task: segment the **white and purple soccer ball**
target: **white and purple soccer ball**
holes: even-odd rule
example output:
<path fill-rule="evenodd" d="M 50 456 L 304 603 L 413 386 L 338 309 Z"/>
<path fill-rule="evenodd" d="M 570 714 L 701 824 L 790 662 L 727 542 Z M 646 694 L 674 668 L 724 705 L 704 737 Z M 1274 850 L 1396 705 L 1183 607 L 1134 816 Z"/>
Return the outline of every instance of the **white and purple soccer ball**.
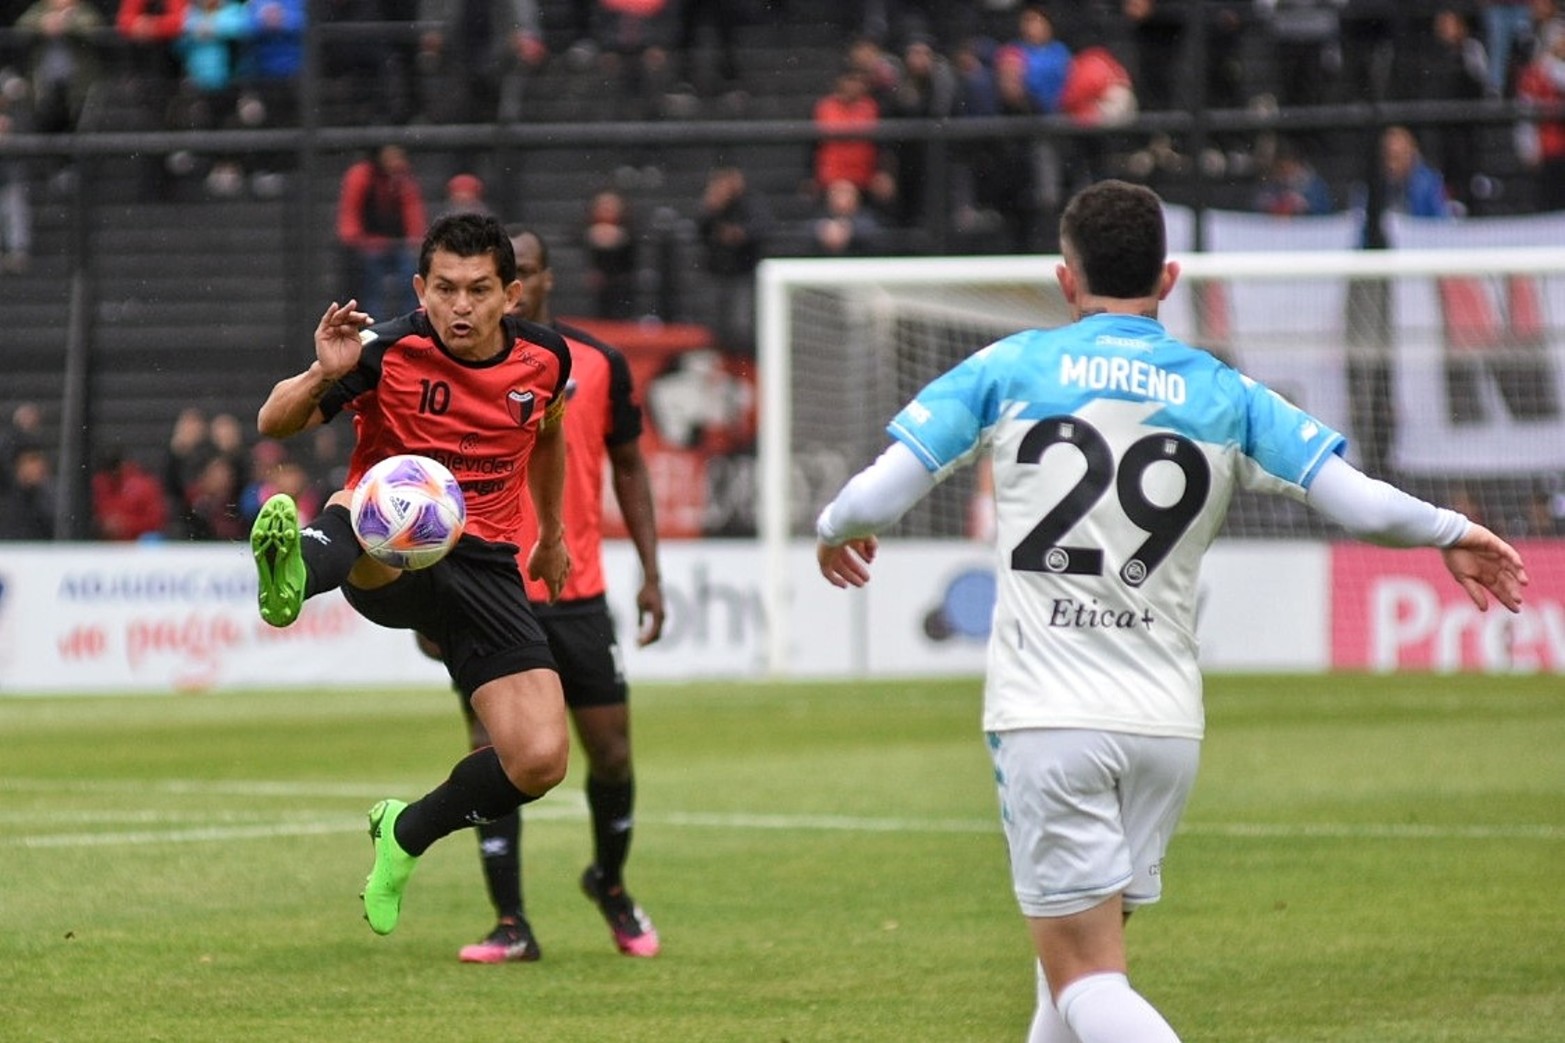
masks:
<path fill-rule="evenodd" d="M 442 559 L 456 543 L 464 529 L 466 516 L 465 503 L 459 484 L 447 468 L 435 460 L 420 455 L 397 455 L 378 462 L 363 475 L 353 492 L 350 508 L 353 529 L 366 553 L 381 562 L 398 569 L 413 570 L 429 567 Z"/>

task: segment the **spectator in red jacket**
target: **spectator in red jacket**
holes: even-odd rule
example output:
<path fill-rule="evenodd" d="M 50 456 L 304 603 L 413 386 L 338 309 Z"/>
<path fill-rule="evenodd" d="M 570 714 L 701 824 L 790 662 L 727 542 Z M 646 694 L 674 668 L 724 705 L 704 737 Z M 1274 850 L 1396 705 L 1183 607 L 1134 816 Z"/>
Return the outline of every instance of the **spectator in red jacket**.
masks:
<path fill-rule="evenodd" d="M 1113 126 L 1127 123 L 1135 117 L 1138 107 L 1130 75 L 1121 63 L 1103 46 L 1090 46 L 1071 55 L 1059 101 L 1059 109 L 1077 123 L 1088 126 Z M 1073 192 L 1108 175 L 1104 139 L 1097 137 L 1083 137 L 1061 144 L 1061 159 L 1068 191 Z"/>
<path fill-rule="evenodd" d="M 345 172 L 341 185 L 337 215 L 337 234 L 360 309 L 381 321 L 413 311 L 418 305 L 411 283 L 416 270 L 418 248 L 426 229 L 426 213 L 420 185 L 404 148 L 386 144 L 373 155 L 354 164 Z"/>
<path fill-rule="evenodd" d="M 1125 68 L 1106 48 L 1094 46 L 1083 49 L 1071 57 L 1059 101 L 1060 110 L 1077 122 L 1089 126 L 1124 124 L 1134 118 L 1138 107 L 1130 76 Z"/>
<path fill-rule="evenodd" d="M 879 168 L 879 146 L 872 138 L 822 138 L 815 147 L 813 171 L 816 190 L 822 191 L 835 180 L 846 180 L 867 191 Z M 832 91 L 818 100 L 813 111 L 814 124 L 822 130 L 870 129 L 879 122 L 879 107 L 870 95 L 865 77 L 857 71 L 845 71 L 837 74 Z"/>
<path fill-rule="evenodd" d="M 160 105 L 165 104 L 180 73 L 173 47 L 183 28 L 188 0 L 121 0 L 115 15 L 115 26 L 118 36 L 126 42 L 132 77 L 140 89 L 148 92 L 149 100 Z"/>
<path fill-rule="evenodd" d="M 91 480 L 91 488 L 94 522 L 98 535 L 106 540 L 127 541 L 162 535 L 168 513 L 164 491 L 159 478 L 116 449 L 106 453 Z"/>
<path fill-rule="evenodd" d="M 1558 117 L 1520 125 L 1517 139 L 1520 158 L 1535 174 L 1537 189 L 1536 208 L 1541 211 L 1565 210 L 1565 120 Z M 1544 108 L 1565 102 L 1565 26 L 1553 25 L 1546 28 L 1541 50 L 1522 70 L 1518 77 L 1516 92 L 1519 101 L 1535 103 Z"/>

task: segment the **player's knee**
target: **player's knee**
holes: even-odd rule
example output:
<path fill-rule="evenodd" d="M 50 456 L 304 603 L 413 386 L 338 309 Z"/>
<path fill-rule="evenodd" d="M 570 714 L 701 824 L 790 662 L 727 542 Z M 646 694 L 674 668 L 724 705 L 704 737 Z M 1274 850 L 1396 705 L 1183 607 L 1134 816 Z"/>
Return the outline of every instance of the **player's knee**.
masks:
<path fill-rule="evenodd" d="M 563 736 L 558 740 L 533 740 L 515 752 L 499 751 L 502 765 L 512 784 L 530 796 L 541 796 L 562 782 L 567 772 L 569 741 Z"/>
<path fill-rule="evenodd" d="M 584 744 L 592 777 L 608 783 L 622 783 L 629 780 L 631 773 L 631 752 L 628 736 L 618 736 L 608 739 Z"/>
<path fill-rule="evenodd" d="M 402 575 L 401 570 L 389 566 L 367 555 L 361 555 L 355 563 L 347 576 L 347 584 L 362 590 L 373 590 L 386 586 L 395 581 Z"/>
<path fill-rule="evenodd" d="M 625 705 L 620 704 L 573 709 L 574 722 L 593 778 L 610 783 L 622 783 L 628 781 L 631 773 L 631 748 L 629 718 Z"/>

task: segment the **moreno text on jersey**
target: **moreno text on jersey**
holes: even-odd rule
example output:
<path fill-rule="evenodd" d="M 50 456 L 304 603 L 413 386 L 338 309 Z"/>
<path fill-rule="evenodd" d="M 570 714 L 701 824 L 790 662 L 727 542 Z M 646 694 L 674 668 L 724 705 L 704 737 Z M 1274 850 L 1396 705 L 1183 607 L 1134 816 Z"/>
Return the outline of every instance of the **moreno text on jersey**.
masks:
<path fill-rule="evenodd" d="M 1170 372 L 1143 360 L 1101 355 L 1080 356 L 1065 354 L 1061 356 L 1060 384 L 1086 390 L 1124 393 L 1176 405 L 1185 403 L 1187 395 L 1186 382 L 1180 374 Z"/>

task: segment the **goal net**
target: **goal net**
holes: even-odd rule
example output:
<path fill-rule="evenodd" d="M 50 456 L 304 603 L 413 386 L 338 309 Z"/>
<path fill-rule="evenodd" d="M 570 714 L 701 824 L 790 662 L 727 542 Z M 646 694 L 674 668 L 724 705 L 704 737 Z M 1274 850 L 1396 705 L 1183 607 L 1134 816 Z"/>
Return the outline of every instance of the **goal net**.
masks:
<path fill-rule="evenodd" d="M 1175 336 L 1210 350 L 1346 435 L 1355 464 L 1426 498 L 1458 508 L 1513 538 L 1557 534 L 1565 511 L 1565 246 L 1565 221 L 1565 217 L 1447 223 L 1433 230 L 1405 220 L 1393 228 L 1395 250 L 1348 250 L 1358 231 L 1351 216 L 1289 222 L 1227 214 L 1229 221 L 1207 226 L 1208 253 L 1173 253 L 1183 274 L 1159 317 Z M 926 382 L 993 340 L 1025 328 L 1058 326 L 1070 320 L 1054 276 L 1058 257 L 768 260 L 760 271 L 760 529 L 768 570 L 763 587 L 769 621 L 781 619 L 791 583 L 786 560 L 789 543 L 812 539 L 814 517 L 848 477 L 874 459 L 887 445 L 886 423 Z M 984 540 L 990 515 L 982 465 L 954 473 L 897 524 L 893 536 L 958 540 Z M 1232 506 L 1225 536 L 1331 539 L 1331 527 L 1300 505 L 1275 497 L 1241 495 Z M 773 627 L 774 655 L 782 656 L 786 638 Z M 1251 249 L 1220 250 L 1234 240 Z M 1171 219 L 1170 246 L 1181 240 Z"/>

